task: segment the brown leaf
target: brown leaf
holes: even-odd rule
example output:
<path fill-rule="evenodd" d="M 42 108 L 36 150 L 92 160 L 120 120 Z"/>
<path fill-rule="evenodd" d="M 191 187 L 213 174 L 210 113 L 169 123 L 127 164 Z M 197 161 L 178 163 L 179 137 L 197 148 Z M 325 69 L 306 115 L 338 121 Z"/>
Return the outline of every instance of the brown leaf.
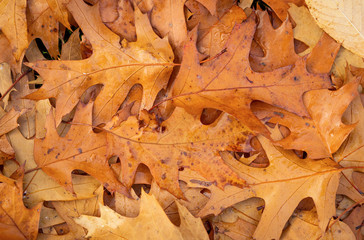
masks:
<path fill-rule="evenodd" d="M 91 125 L 91 114 L 92 104 L 85 106 L 80 104 L 73 120 L 74 123 L 84 123 L 86 125 L 72 126 L 65 137 L 60 137 L 56 130 L 55 121 L 52 110 L 48 116 L 46 124 L 47 133 L 45 139 L 35 139 L 34 148 L 34 159 L 38 167 L 54 179 L 57 183 L 66 188 L 67 191 L 74 193 L 71 175 L 72 171 L 78 169 L 84 171 L 99 180 L 111 192 L 119 191 L 121 193 L 128 195 L 128 192 L 123 184 L 119 182 L 108 164 L 106 142 L 106 133 L 101 133 L 97 134 L 93 132 Z M 83 138 L 79 136 L 87 137 L 87 141 Z"/>
<path fill-rule="evenodd" d="M 93 53 L 90 58 L 78 61 L 41 61 L 29 64 L 34 69 L 44 78 L 44 85 L 38 91 L 27 96 L 27 98 L 36 100 L 54 97 L 56 101 L 55 117 L 57 125 L 61 122 L 61 118 L 72 110 L 77 104 L 81 96 L 89 87 L 99 84 L 103 84 L 103 89 L 96 99 L 95 104 L 94 121 L 96 125 L 109 120 L 116 112 L 126 96 L 128 91 L 133 85 L 138 83 L 143 86 L 143 94 L 142 107 L 150 108 L 156 95 L 162 89 L 166 87 L 172 68 L 170 67 L 173 60 L 173 54 L 166 39 L 161 39 L 153 32 L 146 15 L 142 15 L 137 8 L 135 13 L 138 41 L 130 43 L 124 40 L 121 47 L 118 36 L 110 31 L 101 21 L 97 6 L 89 7 L 80 0 L 71 0 L 68 6 L 82 30 L 92 44 Z"/>
<path fill-rule="evenodd" d="M 121 38 L 125 38 L 128 41 L 136 41 L 136 32 L 135 28 L 134 15 L 131 1 L 127 0 L 115 0 L 111 1 L 101 0 L 99 2 L 99 9 L 101 18 L 105 25 L 111 29 L 114 33 L 118 34 Z"/>
<path fill-rule="evenodd" d="M 358 81 L 353 81 L 336 91 L 324 90 L 315 90 L 305 93 L 304 98 L 304 102 L 310 114 L 311 118 L 303 118 L 289 112 L 265 104 L 257 103 L 252 105 L 252 107 L 259 118 L 263 119 L 272 123 L 278 123 L 287 127 L 290 129 L 290 134 L 283 139 L 276 142 L 276 144 L 285 148 L 306 151 L 309 157 L 314 159 L 331 157 L 333 153 L 337 151 L 343 142 L 355 127 L 355 123 L 348 125 L 343 124 L 341 120 L 343 113 L 357 94 Z"/>
<path fill-rule="evenodd" d="M 225 165 L 219 155 L 219 151 L 228 150 L 242 151 L 248 147 L 246 141 L 250 139 L 249 132 L 232 117 L 225 114 L 217 121 L 212 125 L 203 125 L 199 120 L 188 114 L 182 109 L 176 109 L 170 118 L 158 126 L 154 120 L 139 120 L 134 117 L 130 117 L 127 121 L 121 123 L 120 126 L 113 126 L 113 121 L 106 125 L 105 129 L 109 132 L 108 137 L 110 156 L 119 156 L 121 163 L 121 174 L 122 182 L 129 187 L 133 184 L 134 175 L 138 166 L 142 163 L 148 166 L 155 180 L 160 187 L 167 190 L 179 198 L 184 198 L 178 184 L 178 177 L 179 171 L 185 168 L 189 168 L 199 172 L 208 179 L 215 182 L 218 187 L 222 187 L 228 184 L 232 184 L 240 186 L 245 186 L 245 181 L 237 176 L 232 170 Z"/>
<path fill-rule="evenodd" d="M 11 48 L 12 53 L 14 56 L 16 61 L 20 61 L 23 56 L 28 45 L 27 33 L 26 14 L 26 0 L 5 0 L 0 2 L 0 24 L 2 33 L 4 34 L 9 41 Z"/>
<path fill-rule="evenodd" d="M 59 53 L 58 50 L 58 40 L 59 24 L 48 4 L 46 0 L 30 0 L 26 3 L 28 3 L 27 13 L 28 33 L 28 39 L 30 43 L 34 39 L 38 38 L 42 39 L 43 42 L 47 48 L 49 52 L 52 57 L 56 58 Z"/>
<path fill-rule="evenodd" d="M 149 195 L 143 192 L 141 199 L 140 214 L 135 218 L 129 218 L 121 216 L 106 206 L 100 205 L 101 218 L 83 215 L 79 218 L 75 219 L 76 223 L 86 228 L 88 231 L 87 237 L 91 237 L 94 239 L 114 238 L 115 236 L 120 236 L 120 238 L 133 239 L 208 239 L 208 237 L 201 220 L 192 216 L 187 209 L 182 206 L 177 202 L 178 207 L 181 220 L 181 225 L 178 227 L 172 224 L 153 195 Z M 158 228 L 156 225 L 158 222 Z"/>
<path fill-rule="evenodd" d="M 200 113 L 203 108 L 213 108 L 222 110 L 236 117 L 253 131 L 268 134 L 264 126 L 259 122 L 250 109 L 250 105 L 253 100 L 258 100 L 275 105 L 295 113 L 301 116 L 309 116 L 303 102 L 302 96 L 305 91 L 316 89 L 325 88 L 330 86 L 330 81 L 327 75 L 321 74 L 312 74 L 307 72 L 306 68 L 305 59 L 299 59 L 293 67 L 280 68 L 272 72 L 264 73 L 258 73 L 253 71 L 250 66 L 248 57 L 249 57 L 250 46 L 255 30 L 256 25 L 253 13 L 246 21 L 241 24 L 235 26 L 226 45 L 226 52 L 217 58 L 202 65 L 198 62 L 197 55 L 197 50 L 195 45 L 196 37 L 196 31 L 194 31 L 186 44 L 184 48 L 184 56 L 181 68 L 178 74 L 173 87 L 173 101 L 178 106 L 186 108 L 189 112 L 196 113 Z"/>
<path fill-rule="evenodd" d="M 15 240 L 16 239 L 30 239 L 34 240 L 37 238 L 39 217 L 40 215 L 41 203 L 31 209 L 27 209 L 24 205 L 22 200 L 23 192 L 22 182 L 23 178 L 23 169 L 19 170 L 20 177 L 12 184 L 4 182 L 0 183 L 0 238 L 3 239 Z"/>
<path fill-rule="evenodd" d="M 285 151 L 275 147 L 265 137 L 257 136 L 262 145 L 270 161 L 270 165 L 264 169 L 250 167 L 238 162 L 227 155 L 224 159 L 226 163 L 239 173 L 239 175 L 245 179 L 250 187 L 243 189 L 231 186 L 226 186 L 224 191 L 217 188 L 205 179 L 195 174 L 187 173 L 185 169 L 180 179 L 188 183 L 189 187 L 200 187 L 204 186 L 211 191 L 211 195 L 210 200 L 200 212 L 198 216 L 205 216 L 209 214 L 219 214 L 221 210 L 234 204 L 252 197 L 259 197 L 264 199 L 265 203 L 263 214 L 261 219 L 253 236 L 255 239 L 278 239 L 285 224 L 300 201 L 307 197 L 311 197 L 313 200 L 317 209 L 320 229 L 325 230 L 330 219 L 335 213 L 335 196 L 339 181 L 340 173 L 340 169 L 336 168 L 331 160 L 327 159 L 319 161 L 308 159 L 304 161 L 296 156 L 293 152 Z"/>

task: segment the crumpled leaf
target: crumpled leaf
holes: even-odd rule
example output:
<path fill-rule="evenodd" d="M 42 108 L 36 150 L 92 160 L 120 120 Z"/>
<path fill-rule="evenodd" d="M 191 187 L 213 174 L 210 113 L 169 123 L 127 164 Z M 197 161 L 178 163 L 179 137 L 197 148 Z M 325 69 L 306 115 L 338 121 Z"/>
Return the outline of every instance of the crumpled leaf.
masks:
<path fill-rule="evenodd" d="M 364 57 L 364 24 L 360 16 L 362 12 L 356 10 L 364 8 L 363 2 L 354 0 L 334 1 L 306 0 L 306 3 L 312 15 L 320 27 L 331 36 L 339 42 L 346 48 L 359 56 Z"/>
<path fill-rule="evenodd" d="M 211 214 L 219 214 L 221 210 L 234 204 L 252 197 L 259 197 L 264 199 L 265 203 L 263 214 L 255 232 L 253 237 L 257 239 L 278 239 L 286 223 L 296 207 L 301 200 L 310 196 L 313 200 L 317 209 L 320 229 L 324 232 L 331 217 L 335 215 L 335 198 L 340 176 L 340 169 L 336 168 L 332 161 L 328 159 L 317 161 L 309 159 L 301 160 L 295 153 L 277 148 L 267 139 L 262 136 L 257 136 L 264 149 L 269 159 L 269 166 L 265 168 L 256 168 L 250 167 L 238 162 L 229 155 L 225 155 L 224 161 L 239 173 L 246 180 L 250 187 L 243 189 L 232 186 L 227 186 L 222 190 L 217 188 L 208 181 L 200 176 L 189 173 L 187 174 L 186 169 L 182 173 L 181 180 L 187 182 L 189 187 L 201 187 L 203 186 L 211 191 L 211 195 L 210 200 L 201 211 L 198 216 L 205 216 Z"/>
<path fill-rule="evenodd" d="M 155 121 L 152 116 L 146 116 L 152 119 L 143 118 L 139 120 L 134 117 L 129 117 L 128 121 L 123 122 L 119 125 L 113 126 L 113 121 L 117 121 L 117 117 L 105 126 L 105 129 L 108 133 L 108 144 L 110 156 L 119 156 L 121 164 L 121 175 L 122 181 L 127 187 L 131 187 L 137 167 L 142 163 L 148 166 L 157 184 L 179 198 L 183 198 L 183 194 L 179 187 L 178 180 L 179 170 L 186 168 L 193 169 L 212 181 L 219 187 L 229 184 L 245 187 L 245 180 L 238 177 L 229 167 L 224 164 L 218 152 L 223 150 L 246 151 L 250 146 L 246 143 L 250 138 L 250 132 L 231 116 L 226 114 L 222 115 L 218 121 L 211 125 L 203 125 L 199 120 L 188 114 L 183 109 L 177 108 L 173 113 L 171 117 L 159 125 Z"/>
<path fill-rule="evenodd" d="M 26 8 L 27 0 L 4 0 L 0 2 L 0 27 L 2 32 L 10 42 L 11 49 L 16 61 L 20 61 L 28 45 L 27 33 L 26 12 Z"/>
<path fill-rule="evenodd" d="M 26 97 L 34 100 L 56 97 L 56 126 L 60 123 L 63 116 L 69 113 L 77 104 L 81 96 L 89 87 L 99 84 L 103 84 L 103 88 L 95 101 L 94 121 L 95 125 L 109 120 L 113 114 L 114 115 L 134 84 L 141 84 L 143 88 L 142 108 L 150 108 L 158 92 L 166 86 L 172 69 L 173 53 L 166 39 L 160 39 L 153 31 L 146 15 L 141 14 L 139 10 L 135 9 L 136 28 L 138 41 L 130 43 L 124 40 L 120 46 L 119 36 L 111 32 L 101 21 L 98 11 L 98 6 L 90 7 L 80 0 L 71 0 L 68 6 L 83 32 L 91 42 L 93 50 L 92 56 L 87 59 L 76 61 L 40 61 L 28 64 L 44 78 L 44 85 L 37 91 Z"/>
<path fill-rule="evenodd" d="M 134 218 L 129 218 L 121 216 L 106 206 L 99 205 L 101 216 L 99 217 L 95 217 L 83 215 L 80 217 L 75 219 L 76 223 L 86 228 L 88 231 L 87 237 L 92 237 L 92 239 L 103 239 L 107 238 L 118 239 L 186 239 L 208 239 L 208 236 L 200 219 L 192 216 L 185 207 L 177 203 L 181 220 L 181 225 L 178 227 L 172 224 L 153 195 L 148 195 L 143 190 L 141 201 L 140 212 L 138 216 Z"/>
<path fill-rule="evenodd" d="M 22 200 L 23 192 L 22 180 L 23 180 L 24 169 L 20 168 L 15 174 L 16 178 L 14 183 L 12 184 L 4 182 L 0 182 L 0 239 L 22 239 L 27 240 L 29 239 L 34 240 L 37 238 L 38 230 L 38 226 L 40 211 L 42 204 L 38 204 L 38 205 L 31 209 L 27 209 L 24 205 Z"/>
<path fill-rule="evenodd" d="M 250 110 L 250 105 L 253 100 L 258 100 L 275 105 L 302 116 L 309 116 L 303 103 L 302 94 L 309 90 L 325 88 L 330 86 L 330 81 L 327 75 L 323 74 L 312 74 L 307 72 L 304 58 L 297 61 L 295 66 L 277 69 L 271 72 L 261 73 L 254 72 L 251 68 L 248 60 L 250 47 L 256 25 L 253 14 L 245 21 L 241 24 L 236 25 L 226 45 L 226 52 L 214 60 L 201 65 L 198 60 L 197 50 L 195 45 L 196 37 L 196 31 L 193 31 L 189 41 L 186 44 L 184 48 L 184 55 L 181 68 L 177 76 L 172 90 L 174 103 L 178 106 L 186 108 L 190 112 L 196 114 L 201 112 L 203 108 L 213 108 L 222 110 L 238 118 L 240 122 L 252 130 L 259 133 L 270 134 L 258 120 Z"/>
<path fill-rule="evenodd" d="M 97 179 L 111 192 L 118 191 L 128 196 L 128 191 L 123 184 L 119 182 L 117 178 L 108 163 L 106 141 L 106 135 L 104 132 L 97 134 L 93 132 L 91 123 L 92 103 L 84 107 L 80 104 L 73 120 L 74 123 L 85 123 L 84 125 L 72 126 L 65 137 L 60 137 L 57 133 L 53 111 L 48 115 L 46 125 L 47 132 L 44 139 L 35 139 L 34 146 L 34 159 L 38 167 L 51 177 L 68 191 L 74 194 L 71 175 L 72 171 L 78 169 L 84 171 Z M 84 111 L 80 111 L 83 107 Z M 84 135 L 84 138 L 79 137 Z"/>

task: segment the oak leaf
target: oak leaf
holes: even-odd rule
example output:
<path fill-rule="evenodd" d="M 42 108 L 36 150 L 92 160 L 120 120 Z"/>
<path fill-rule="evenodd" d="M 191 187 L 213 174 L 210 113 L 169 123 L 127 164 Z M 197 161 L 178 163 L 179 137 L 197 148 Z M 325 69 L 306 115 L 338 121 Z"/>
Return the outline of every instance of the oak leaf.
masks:
<path fill-rule="evenodd" d="M 306 71 L 305 58 L 297 60 L 294 66 L 277 69 L 271 72 L 259 73 L 252 70 L 249 63 L 249 54 L 251 42 L 255 31 L 256 25 L 253 13 L 246 21 L 235 26 L 226 45 L 226 52 L 214 60 L 201 65 L 198 60 L 197 50 L 195 44 L 197 31 L 193 31 L 191 36 L 184 48 L 184 55 L 180 71 L 177 76 L 172 90 L 174 103 L 178 106 L 186 108 L 191 113 L 200 113 L 203 108 L 213 108 L 221 110 L 233 115 L 252 130 L 259 133 L 269 134 L 263 125 L 259 122 L 250 109 L 250 105 L 253 100 L 258 100 L 275 105 L 295 113 L 301 116 L 308 116 L 308 113 L 303 103 L 302 94 L 309 90 L 325 88 L 331 85 L 328 76 L 324 74 L 312 74 Z"/>
<path fill-rule="evenodd" d="M 34 160 L 34 139 L 28 139 L 24 138 L 20 131 L 16 129 L 9 133 L 8 136 L 15 152 L 15 156 L 17 163 L 13 162 L 8 162 L 4 167 L 3 173 L 6 175 L 11 175 L 18 167 L 18 165 L 24 165 L 26 173 L 23 179 L 24 186 L 26 186 L 26 191 L 23 198 L 24 202 L 28 207 L 32 207 L 43 201 L 64 201 L 78 199 L 90 198 L 94 196 L 94 191 L 101 185 L 97 180 L 90 176 L 85 176 L 72 174 L 72 178 L 73 188 L 76 196 L 65 190 L 63 186 L 59 184 L 49 176 L 41 169 L 35 170 L 37 166 Z"/>
<path fill-rule="evenodd" d="M 20 61 L 28 45 L 27 33 L 26 12 L 26 0 L 5 0 L 0 2 L 0 27 L 2 32 L 6 37 L 9 41 L 11 47 L 12 53 L 14 56 L 16 61 Z"/>
<path fill-rule="evenodd" d="M 103 239 L 107 238 L 120 239 L 208 239 L 208 237 L 201 220 L 192 216 L 185 207 L 177 203 L 181 220 L 181 225 L 178 227 L 172 224 L 153 195 L 148 195 L 143 191 L 141 198 L 140 212 L 138 216 L 134 218 L 129 218 L 121 216 L 106 206 L 100 205 L 99 204 L 101 216 L 99 217 L 95 217 L 83 215 L 79 218 L 75 219 L 76 223 L 86 228 L 88 231 L 87 237 L 92 237 L 92 239 Z"/>
<path fill-rule="evenodd" d="M 92 117 L 91 115 L 92 103 L 84 107 L 81 103 L 76 112 L 73 122 L 78 123 L 85 123 L 85 125 L 79 126 L 72 126 L 65 137 L 60 137 L 56 130 L 56 125 L 52 110 L 47 118 L 46 125 L 47 132 L 44 139 L 35 139 L 34 146 L 34 159 L 38 167 L 51 177 L 68 191 L 74 193 L 71 175 L 72 171 L 78 169 L 84 171 L 97 179 L 111 192 L 118 191 L 126 195 L 129 195 L 128 191 L 123 184 L 119 182 L 117 178 L 108 163 L 106 141 L 106 133 L 103 132 L 98 134 L 93 132 L 91 123 Z"/>
<path fill-rule="evenodd" d="M 8 182 L 1 182 L 0 185 L 0 238 L 3 239 L 15 240 L 22 239 L 29 239 L 34 240 L 37 238 L 38 230 L 38 226 L 40 211 L 42 204 L 38 204 L 38 205 L 31 209 L 27 209 L 24 205 L 22 200 L 23 194 L 23 187 L 22 182 L 23 178 L 24 170 L 23 168 L 19 168 L 17 172 L 14 174 L 15 180 L 12 184 Z"/>
<path fill-rule="evenodd" d="M 238 162 L 227 153 L 224 159 L 226 163 L 238 172 L 241 177 L 245 179 L 250 187 L 243 189 L 232 186 L 226 186 L 224 190 L 218 189 L 207 180 L 198 175 L 185 171 L 180 174 L 180 179 L 188 183 L 189 187 L 205 187 L 211 191 L 211 195 L 210 199 L 201 211 L 198 216 L 205 216 L 211 214 L 219 214 L 221 210 L 234 204 L 252 197 L 258 197 L 263 198 L 265 202 L 264 211 L 253 237 L 257 239 L 278 239 L 286 223 L 296 207 L 301 200 L 307 197 L 312 197 L 318 212 L 319 226 L 322 232 L 325 230 L 330 219 L 335 213 L 335 196 L 339 181 L 340 173 L 340 169 L 336 168 L 332 161 L 328 159 L 317 161 L 310 159 L 303 161 L 290 151 L 285 151 L 276 147 L 267 139 L 262 136 L 257 136 L 262 145 L 271 163 L 265 169 L 250 167 Z"/>
<path fill-rule="evenodd" d="M 354 81 L 347 84 L 338 90 L 332 91 L 324 89 L 310 91 L 304 94 L 304 102 L 310 114 L 311 118 L 302 118 L 292 113 L 261 103 L 253 103 L 252 107 L 256 115 L 260 118 L 272 123 L 278 123 L 287 127 L 290 129 L 290 135 L 274 143 L 287 149 L 293 149 L 306 151 L 309 157 L 315 159 L 328 157 L 332 157 L 332 154 L 337 151 L 346 138 L 355 127 L 355 123 L 348 125 L 343 124 L 341 120 L 342 116 L 346 109 L 357 94 L 358 81 Z"/>
<path fill-rule="evenodd" d="M 148 17 L 135 8 L 135 16 L 137 36 L 138 41 L 129 43 L 125 40 L 119 43 L 120 38 L 106 27 L 102 22 L 98 13 L 98 6 L 89 7 L 82 0 L 73 0 L 67 5 L 83 32 L 91 42 L 93 49 L 93 53 L 90 58 L 78 61 L 41 61 L 28 64 L 44 78 L 44 85 L 37 91 L 26 97 L 34 100 L 56 97 L 56 125 L 60 123 L 63 116 L 69 113 L 77 104 L 81 96 L 89 87 L 99 84 L 103 84 L 103 89 L 97 97 L 95 102 L 94 121 L 96 125 L 107 121 L 115 114 L 131 87 L 135 84 L 141 84 L 143 88 L 142 108 L 150 108 L 158 92 L 166 86 L 172 69 L 173 53 L 166 39 L 160 39 L 153 31 L 149 23 Z"/>
<path fill-rule="evenodd" d="M 35 39 L 40 38 L 48 50 L 50 55 L 55 58 L 56 58 L 58 54 L 58 45 L 59 25 L 58 21 L 55 19 L 54 14 L 51 9 L 50 9 L 46 0 L 32 0 L 28 2 L 27 20 L 28 26 L 28 41 L 30 42 Z"/>
<path fill-rule="evenodd" d="M 122 181 L 127 187 L 131 187 L 137 167 L 142 163 L 149 167 L 154 179 L 161 188 L 167 190 L 179 198 L 184 198 L 179 186 L 178 181 L 179 170 L 186 168 L 193 169 L 212 181 L 219 187 L 223 187 L 227 184 L 232 184 L 244 187 L 246 182 L 237 176 L 231 169 L 224 164 L 218 152 L 225 150 L 243 151 L 251 148 L 247 142 L 251 137 L 249 131 L 231 116 L 226 114 L 222 115 L 218 121 L 211 125 L 203 125 L 199 120 L 188 114 L 183 109 L 177 108 L 170 118 L 158 125 L 153 116 L 149 115 L 145 118 L 138 119 L 132 116 L 126 121 L 114 126 L 114 121 L 118 122 L 116 117 L 103 128 L 108 132 L 108 144 L 110 156 L 119 156 L 121 163 L 121 175 Z"/>

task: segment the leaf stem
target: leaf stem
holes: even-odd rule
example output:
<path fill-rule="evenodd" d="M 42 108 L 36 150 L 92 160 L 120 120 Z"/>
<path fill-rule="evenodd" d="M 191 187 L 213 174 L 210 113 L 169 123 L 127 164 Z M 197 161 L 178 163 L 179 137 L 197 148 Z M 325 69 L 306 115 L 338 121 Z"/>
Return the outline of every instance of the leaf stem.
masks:
<path fill-rule="evenodd" d="M 14 83 L 7 89 L 5 93 L 1 96 L 0 101 L 3 100 L 3 99 L 11 90 L 25 75 L 32 71 L 32 69 L 29 69 L 25 71 L 22 75 L 18 77 Z"/>

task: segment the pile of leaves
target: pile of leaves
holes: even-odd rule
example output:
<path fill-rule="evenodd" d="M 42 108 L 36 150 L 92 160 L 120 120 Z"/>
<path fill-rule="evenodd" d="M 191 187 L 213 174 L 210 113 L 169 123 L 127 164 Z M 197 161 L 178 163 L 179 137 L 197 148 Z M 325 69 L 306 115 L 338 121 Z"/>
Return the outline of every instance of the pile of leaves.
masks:
<path fill-rule="evenodd" d="M 236 1 L 232 0 L 112 0 L 2 0 L 0 4 L 0 89 L 1 96 L 0 147 L 0 239 L 289 239 L 363 239 L 364 115 L 362 86 L 364 82 L 364 28 L 359 9 L 364 7 L 359 1 L 346 0 L 336 6 L 329 1 L 299 0 Z"/>

